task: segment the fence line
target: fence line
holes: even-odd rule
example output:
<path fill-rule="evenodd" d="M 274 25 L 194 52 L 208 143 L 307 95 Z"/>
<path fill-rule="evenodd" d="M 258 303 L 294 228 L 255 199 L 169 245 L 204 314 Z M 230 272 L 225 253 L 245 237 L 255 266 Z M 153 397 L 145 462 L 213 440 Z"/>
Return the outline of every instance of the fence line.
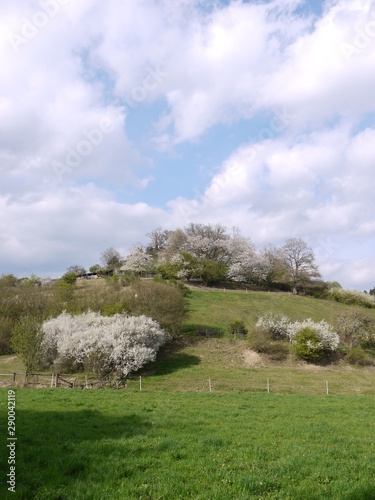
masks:
<path fill-rule="evenodd" d="M 188 389 L 179 387 L 177 380 L 175 386 L 165 387 L 161 384 L 152 382 L 149 386 L 148 380 L 153 380 L 153 377 L 134 375 L 124 379 L 119 377 L 114 373 L 107 374 L 99 379 L 88 379 L 87 375 L 81 374 L 73 376 L 65 374 L 53 373 L 46 373 L 38 374 L 13 372 L 13 373 L 0 374 L 0 377 L 5 377 L 9 380 L 0 381 L 0 387 L 11 387 L 15 385 L 19 387 L 63 388 L 78 389 L 118 389 L 122 386 L 131 392 L 139 391 L 150 392 L 157 392 L 167 390 L 185 392 L 217 392 L 226 393 L 235 391 L 246 392 L 255 392 L 272 394 L 304 394 L 308 395 L 319 394 L 325 395 L 360 394 L 375 394 L 375 387 L 368 385 L 345 385 L 344 390 L 336 383 L 329 384 L 329 380 L 323 378 L 320 382 L 314 381 L 308 385 L 299 385 L 295 383 L 290 384 L 267 377 L 262 381 L 258 380 L 252 381 L 247 378 L 238 380 L 238 383 L 221 378 L 216 379 L 212 377 L 205 379 L 201 377 L 190 380 L 190 385 Z"/>

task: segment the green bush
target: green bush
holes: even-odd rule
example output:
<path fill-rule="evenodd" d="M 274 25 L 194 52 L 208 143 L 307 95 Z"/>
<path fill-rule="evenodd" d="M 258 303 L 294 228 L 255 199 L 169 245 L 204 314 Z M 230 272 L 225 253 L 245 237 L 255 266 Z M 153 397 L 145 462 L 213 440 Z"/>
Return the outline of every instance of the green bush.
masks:
<path fill-rule="evenodd" d="M 11 342 L 13 350 L 23 361 L 27 372 L 32 372 L 41 365 L 43 356 L 42 342 L 43 338 L 43 333 L 41 321 L 34 317 L 29 315 L 21 317 L 15 324 L 12 331 Z"/>
<path fill-rule="evenodd" d="M 271 360 L 276 361 L 281 361 L 287 358 L 289 354 L 290 350 L 290 344 L 282 341 L 273 339 L 270 332 L 267 328 L 263 328 L 258 326 L 258 327 L 254 329 L 251 336 L 250 345 L 253 351 L 260 353 L 268 355 Z"/>
<path fill-rule="evenodd" d="M 101 308 L 101 312 L 102 316 L 112 316 L 115 314 L 119 314 L 123 313 L 124 307 L 122 303 L 108 303 L 110 304 L 106 304 Z"/>
<path fill-rule="evenodd" d="M 231 322 L 230 322 L 228 326 L 228 331 L 229 333 L 234 335 L 238 334 L 245 335 L 249 332 L 248 331 L 245 324 L 242 320 L 235 320 Z"/>
<path fill-rule="evenodd" d="M 171 333 L 176 333 L 180 330 L 186 311 L 184 298 L 180 290 L 175 286 L 171 284 L 139 280 L 126 290 L 124 301 L 124 310 L 132 315 L 144 315 L 153 319 L 159 323 L 161 327 Z"/>
<path fill-rule="evenodd" d="M 294 337 L 293 349 L 295 353 L 298 358 L 303 359 L 307 361 L 316 361 L 326 357 L 329 353 L 326 348 L 321 342 L 318 335 L 317 331 L 310 327 L 302 327 Z"/>
<path fill-rule="evenodd" d="M 373 364 L 372 361 L 364 350 L 358 347 L 353 347 L 348 353 L 345 358 L 348 363 L 353 365 L 357 365 L 364 366 Z"/>
<path fill-rule="evenodd" d="M 13 322 L 10 318 L 6 317 L 1 317 L 0 320 L 0 355 L 12 354 L 11 339 L 11 333 L 13 326 Z"/>

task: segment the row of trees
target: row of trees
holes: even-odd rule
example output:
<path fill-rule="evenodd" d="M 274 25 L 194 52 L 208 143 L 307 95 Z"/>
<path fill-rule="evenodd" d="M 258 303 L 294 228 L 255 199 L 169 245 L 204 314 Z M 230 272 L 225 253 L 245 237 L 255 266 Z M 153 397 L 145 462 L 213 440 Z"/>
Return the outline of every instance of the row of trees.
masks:
<path fill-rule="evenodd" d="M 146 245 L 136 245 L 127 257 L 122 258 L 119 252 L 111 247 L 101 254 L 101 266 L 97 265 L 91 267 L 90 272 L 112 272 L 117 270 L 138 275 L 147 274 L 156 274 L 165 279 L 174 280 L 180 279 L 189 281 L 198 279 L 208 286 L 226 281 L 268 287 L 288 287 L 295 292 L 319 281 L 321 277 L 312 249 L 301 238 L 289 238 L 282 247 L 268 246 L 260 252 L 250 239 L 243 237 L 238 229 L 229 232 L 227 228 L 219 224 L 214 225 L 191 223 L 183 229 L 179 228 L 171 231 L 157 228 L 146 235 L 149 241 Z"/>

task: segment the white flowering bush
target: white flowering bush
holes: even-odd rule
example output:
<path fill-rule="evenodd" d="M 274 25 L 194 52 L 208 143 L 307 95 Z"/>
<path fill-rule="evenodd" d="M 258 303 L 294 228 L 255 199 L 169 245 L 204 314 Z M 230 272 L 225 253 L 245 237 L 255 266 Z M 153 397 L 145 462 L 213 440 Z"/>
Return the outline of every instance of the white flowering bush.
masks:
<path fill-rule="evenodd" d="M 256 324 L 256 329 L 263 329 L 267 331 L 272 338 L 277 339 L 283 339 L 289 337 L 288 333 L 288 329 L 290 325 L 290 319 L 283 315 L 274 315 L 271 313 L 263 316 L 259 318 Z"/>
<path fill-rule="evenodd" d="M 43 323 L 44 338 L 43 347 L 46 359 L 53 362 L 78 368 L 84 365 L 97 372 L 118 371 L 126 376 L 132 371 L 136 371 L 146 363 L 155 359 L 157 351 L 166 342 L 166 335 L 157 322 L 145 316 L 133 317 L 119 314 L 109 317 L 102 316 L 98 313 L 90 312 L 77 316 L 73 316 L 64 312 L 57 317 Z"/>
<path fill-rule="evenodd" d="M 334 287 L 329 290 L 328 295 L 329 298 L 338 302 L 345 303 L 345 304 L 363 306 L 369 308 L 375 307 L 375 296 L 361 292 Z"/>
<path fill-rule="evenodd" d="M 294 349 L 297 356 L 303 359 L 310 360 L 323 358 L 336 350 L 339 344 L 339 336 L 329 324 L 323 320 L 320 322 L 315 322 L 311 319 L 308 319 L 301 322 L 290 323 L 288 330 L 288 335 L 291 341 L 294 345 Z"/>
<path fill-rule="evenodd" d="M 277 340 L 287 339 L 293 344 L 293 348 L 297 356 L 303 359 L 310 360 L 316 360 L 327 356 L 336 350 L 340 341 L 339 336 L 329 324 L 325 321 L 315 322 L 311 319 L 300 321 L 292 322 L 288 317 L 275 315 L 271 313 L 263 316 L 259 318 L 256 324 L 254 339 L 254 344 L 259 352 L 266 352 L 272 344 L 272 348 L 278 347 L 274 344 L 270 343 L 270 338 Z"/>

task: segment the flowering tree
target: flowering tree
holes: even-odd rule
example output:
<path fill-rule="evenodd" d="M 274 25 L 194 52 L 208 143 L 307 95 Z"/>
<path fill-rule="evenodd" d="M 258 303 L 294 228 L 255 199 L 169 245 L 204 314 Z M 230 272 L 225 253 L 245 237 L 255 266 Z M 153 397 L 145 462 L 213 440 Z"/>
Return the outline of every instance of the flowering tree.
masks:
<path fill-rule="evenodd" d="M 47 360 L 71 366 L 77 368 L 85 364 L 91 369 L 99 372 L 118 371 L 125 375 L 140 368 L 146 363 L 155 359 L 157 351 L 166 342 L 166 334 L 160 327 L 158 323 L 144 316 L 133 317 L 117 314 L 111 317 L 103 317 L 99 313 L 89 312 L 75 317 L 63 311 L 57 318 L 51 319 L 43 323 L 44 338 L 43 343 L 44 352 Z"/>
<path fill-rule="evenodd" d="M 230 258 L 229 256 L 228 278 L 234 281 L 242 283 L 256 282 L 257 283 L 266 280 L 271 268 L 268 261 L 262 255 L 257 253 L 255 246 L 248 240 L 237 235 L 237 236 L 230 240 L 228 247 Z"/>
<path fill-rule="evenodd" d="M 153 270 L 153 260 L 151 255 L 150 255 L 141 247 L 133 248 L 129 256 L 126 257 L 124 263 L 120 269 L 120 271 L 128 271 L 133 272 L 139 274 L 150 272 Z"/>
<path fill-rule="evenodd" d="M 185 228 L 185 232 L 187 237 L 186 249 L 198 257 L 210 260 L 214 260 L 224 262 L 229 253 L 228 245 L 230 238 L 226 231 L 226 228 L 218 224 L 214 226 L 209 224 L 196 224 L 192 223 Z"/>

